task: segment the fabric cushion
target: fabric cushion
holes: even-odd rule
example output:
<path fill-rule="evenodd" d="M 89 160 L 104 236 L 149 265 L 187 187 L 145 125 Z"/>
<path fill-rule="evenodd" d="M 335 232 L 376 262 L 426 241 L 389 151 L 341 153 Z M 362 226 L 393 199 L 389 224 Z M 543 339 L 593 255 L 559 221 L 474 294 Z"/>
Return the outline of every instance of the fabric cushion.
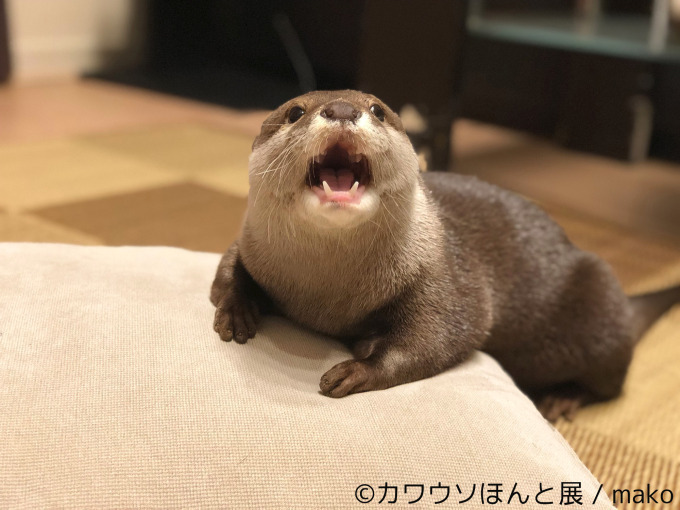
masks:
<path fill-rule="evenodd" d="M 355 497 L 370 498 L 369 484 L 374 494 L 370 506 L 398 499 L 391 507 L 428 507 L 443 498 L 449 486 L 448 506 L 472 496 L 466 504 L 474 509 L 497 488 L 504 506 L 514 490 L 529 501 L 524 506 L 514 494 L 510 507 L 535 507 L 538 491 L 552 487 L 537 498 L 560 505 L 562 483 L 580 482 L 584 505 L 594 508 L 612 508 L 604 492 L 591 507 L 600 486 L 561 437 L 540 415 L 493 359 L 479 352 L 465 364 L 436 377 L 382 391 L 354 395 L 336 400 L 322 396 L 317 389 L 321 374 L 350 355 L 339 343 L 302 329 L 281 318 L 265 318 L 256 337 L 245 345 L 221 342 L 212 329 L 213 308 L 207 297 L 219 256 L 170 248 L 94 247 L 42 244 L 0 244 L 0 507 L 143 508 L 344 508 L 361 506 Z"/>

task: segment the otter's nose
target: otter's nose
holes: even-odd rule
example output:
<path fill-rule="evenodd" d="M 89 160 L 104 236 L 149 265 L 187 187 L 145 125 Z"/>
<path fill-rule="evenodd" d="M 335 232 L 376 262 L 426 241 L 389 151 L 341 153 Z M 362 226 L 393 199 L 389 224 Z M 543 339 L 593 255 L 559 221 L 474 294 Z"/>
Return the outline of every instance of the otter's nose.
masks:
<path fill-rule="evenodd" d="M 329 120 L 349 121 L 354 122 L 361 116 L 361 112 L 358 110 L 351 104 L 345 101 L 334 101 L 324 107 L 320 114 L 323 117 Z"/>

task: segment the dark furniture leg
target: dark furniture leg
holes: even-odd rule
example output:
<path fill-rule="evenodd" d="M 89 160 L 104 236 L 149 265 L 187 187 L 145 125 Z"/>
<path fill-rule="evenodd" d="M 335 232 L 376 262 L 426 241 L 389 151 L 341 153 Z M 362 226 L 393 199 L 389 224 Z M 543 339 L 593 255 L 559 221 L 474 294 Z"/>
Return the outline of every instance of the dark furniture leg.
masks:
<path fill-rule="evenodd" d="M 0 0 L 0 84 L 9 78 L 10 72 L 9 43 L 8 30 L 8 26 L 5 5 L 5 0 Z"/>
<path fill-rule="evenodd" d="M 399 2 L 396 9 L 392 0 L 370 0 L 365 3 L 363 18 L 363 27 L 357 84 L 360 89 L 374 93 L 398 111 L 406 102 L 414 105 L 424 117 L 428 126 L 426 131 L 412 137 L 415 145 L 427 148 L 429 153 L 428 168 L 434 170 L 446 170 L 449 166 L 451 147 L 450 143 L 452 123 L 458 112 L 463 53 L 466 36 L 465 27 L 468 3 L 448 0 L 433 0 L 426 2 Z"/>

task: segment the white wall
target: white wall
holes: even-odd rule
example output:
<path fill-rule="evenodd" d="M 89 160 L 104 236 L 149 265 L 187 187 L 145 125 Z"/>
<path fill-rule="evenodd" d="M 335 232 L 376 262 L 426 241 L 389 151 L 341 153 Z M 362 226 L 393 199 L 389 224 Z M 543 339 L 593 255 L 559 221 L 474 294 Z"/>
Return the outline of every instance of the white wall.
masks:
<path fill-rule="evenodd" d="M 134 10 L 143 9 L 144 2 L 140 0 L 7 0 L 13 79 L 17 81 L 34 81 L 53 77 L 76 76 L 84 72 L 98 70 L 104 67 L 119 66 L 141 58 L 142 49 L 139 28 L 132 25 Z"/>
<path fill-rule="evenodd" d="M 671 18 L 676 22 L 680 23 L 680 0 L 671 0 L 671 6 L 670 4 L 671 14 Z"/>

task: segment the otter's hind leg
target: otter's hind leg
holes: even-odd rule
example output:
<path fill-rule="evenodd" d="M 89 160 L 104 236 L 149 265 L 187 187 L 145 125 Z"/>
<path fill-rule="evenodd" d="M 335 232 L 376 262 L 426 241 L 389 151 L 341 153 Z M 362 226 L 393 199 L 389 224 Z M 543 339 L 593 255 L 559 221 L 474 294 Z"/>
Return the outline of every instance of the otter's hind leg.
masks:
<path fill-rule="evenodd" d="M 628 300 L 608 266 L 598 258 L 590 254 L 586 254 L 576 265 L 568 284 L 564 290 L 562 302 L 552 320 L 565 334 L 555 340 L 564 343 L 563 348 L 556 347 L 561 352 L 569 353 L 564 363 L 576 368 L 576 372 L 565 380 L 558 380 L 534 393 L 534 399 L 541 413 L 551 422 L 562 416 L 571 419 L 579 408 L 588 404 L 617 397 L 621 392 L 633 352 L 632 311 Z"/>
<path fill-rule="evenodd" d="M 630 358 L 625 362 L 623 356 L 619 357 L 592 369 L 576 380 L 552 386 L 546 389 L 529 393 L 537 408 L 548 421 L 555 422 L 561 417 L 571 421 L 580 408 L 589 404 L 613 399 L 620 395 L 625 379 Z"/>
<path fill-rule="evenodd" d="M 555 385 L 545 389 L 529 393 L 537 408 L 548 421 L 556 422 L 561 416 L 571 422 L 581 407 L 594 403 L 613 399 L 620 395 L 626 375 L 629 362 L 625 362 L 621 356 L 610 361 L 594 367 L 575 380 Z"/>

